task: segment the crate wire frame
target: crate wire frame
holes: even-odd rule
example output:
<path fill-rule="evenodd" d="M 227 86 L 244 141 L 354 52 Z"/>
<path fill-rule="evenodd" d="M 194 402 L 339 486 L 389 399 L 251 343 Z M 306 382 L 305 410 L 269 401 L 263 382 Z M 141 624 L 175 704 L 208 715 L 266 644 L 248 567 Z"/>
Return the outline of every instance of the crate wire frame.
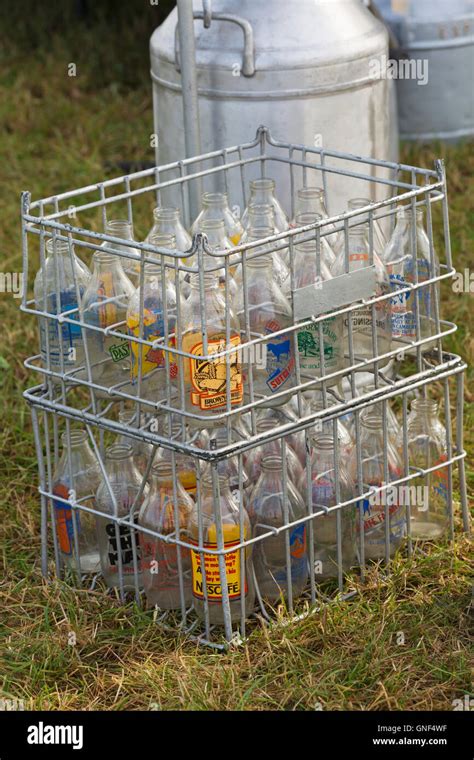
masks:
<path fill-rule="evenodd" d="M 204 573 L 204 621 L 199 621 L 185 603 L 181 576 L 181 610 L 158 615 L 160 620 L 216 647 L 223 634 L 227 643 L 245 636 L 247 615 L 242 594 L 240 621 L 232 621 L 226 583 L 225 555 L 236 548 L 225 548 L 219 507 L 219 463 L 235 456 L 239 472 L 239 492 L 243 495 L 243 456 L 259 445 L 276 440 L 281 441 L 284 503 L 288 504 L 288 476 L 285 452 L 288 436 L 299 434 L 305 436 L 307 485 L 310 490 L 309 435 L 316 422 L 332 421 L 335 442 L 334 467 L 336 474 L 339 460 L 337 420 L 353 412 L 357 469 L 354 498 L 329 507 L 314 513 L 308 491 L 306 516 L 291 522 L 286 508 L 285 525 L 246 538 L 241 508 L 239 554 L 243 589 L 246 552 L 258 542 L 281 533 L 285 535 L 287 580 L 291 581 L 289 530 L 302 522 L 307 526 L 309 569 L 314 567 L 313 520 L 335 510 L 338 564 L 337 583 L 339 594 L 344 594 L 345 586 L 342 564 L 342 510 L 359 508 L 359 566 L 363 579 L 365 563 L 363 517 L 360 502 L 371 494 L 364 490 L 360 444 L 360 412 L 376 403 L 382 404 L 386 484 L 380 490 L 407 483 L 434 470 L 409 467 L 407 432 L 408 398 L 415 390 L 426 396 L 431 385 L 442 386 L 447 436 L 447 469 L 450 534 L 454 534 L 452 467 L 458 467 L 464 530 L 469 529 L 463 446 L 463 361 L 443 351 L 442 339 L 456 330 L 456 325 L 440 319 L 437 283 L 454 275 L 450 246 L 446 180 L 441 160 L 430 170 L 277 141 L 265 127 L 260 127 L 254 141 L 31 202 L 30 193 L 22 194 L 23 272 L 27 283 L 33 257 L 31 241 L 39 238 L 41 266 L 45 260 L 45 239 L 67 240 L 71 259 L 75 248 L 104 251 L 126 259 L 136 258 L 140 265 L 139 283 L 143 286 L 145 262 L 160 263 L 163 273 L 170 269 L 179 296 L 182 273 L 199 272 L 203 352 L 200 360 L 224 358 L 226 366 L 226 410 L 216 416 L 226 432 L 226 445 L 202 447 L 196 443 L 196 427 L 208 427 L 200 414 L 185 409 L 183 362 L 197 356 L 181 349 L 180 302 L 177 296 L 175 335 L 178 343 L 170 347 L 166 324 L 164 342 L 143 339 L 143 288 L 139 307 L 140 329 L 138 337 L 127 334 L 122 322 L 102 329 L 85 322 L 82 307 L 61 313 L 59 296 L 56 314 L 38 308 L 25 287 L 21 309 L 44 320 L 80 325 L 84 342 L 86 379 L 66 368 L 60 351 L 60 369 L 51 365 L 48 341 L 45 359 L 38 354 L 25 362 L 27 368 L 42 375 L 42 383 L 24 392 L 31 409 L 39 464 L 41 511 L 42 573 L 49 575 L 49 546 L 52 538 L 56 574 L 62 573 L 52 498 L 71 507 L 73 516 L 82 510 L 113 520 L 117 537 L 120 525 L 130 528 L 135 570 L 138 563 L 136 545 L 140 531 L 176 546 L 179 565 L 182 552 L 197 548 L 180 531 L 166 536 L 138 525 L 134 516 L 159 446 L 171 451 L 176 525 L 178 513 L 176 453 L 191 456 L 196 468 L 201 567 Z M 140 242 L 129 243 L 140 255 L 127 250 L 127 240 L 68 224 L 72 202 L 75 214 L 100 208 L 103 229 L 117 204 L 126 204 L 128 220 L 133 224 L 134 201 L 149 193 L 159 206 L 168 188 L 179 188 L 184 215 L 189 227 L 187 191 L 191 184 L 217 174 L 226 190 L 228 172 L 239 172 L 242 190 L 241 207 L 246 206 L 248 176 L 271 176 L 272 161 L 288 165 L 293 217 L 297 176 L 302 186 L 321 185 L 327 197 L 328 176 L 334 173 L 360 180 L 370 191 L 359 195 L 371 196 L 375 182 L 385 185 L 390 197 L 362 208 L 235 247 L 230 253 L 210 250 L 205 234 L 195 234 L 190 251 L 171 250 Z M 238 263 L 241 267 L 244 304 L 248 298 L 247 263 L 266 244 L 274 251 L 289 249 L 293 316 L 291 325 L 267 337 L 252 337 L 247 329 L 242 337 L 241 351 L 255 351 L 260 344 L 287 333 L 293 344 L 297 377 L 292 391 L 298 413 L 267 431 L 257 432 L 257 412 L 267 401 L 254 393 L 252 362 L 249 363 L 248 396 L 240 407 L 231 407 L 229 366 L 235 347 L 209 354 L 205 326 L 205 296 L 204 269 L 221 270 L 224 257 L 225 295 L 229 297 L 230 269 Z M 415 297 L 416 341 L 398 342 L 386 353 L 380 353 L 373 318 L 371 359 L 359 359 L 355 352 L 351 315 L 370 305 L 374 318 L 376 305 L 393 294 L 374 295 L 372 280 L 349 274 L 348 237 L 351 226 L 369 220 L 370 269 L 374 259 L 373 220 L 392 221 L 400 202 L 425 210 L 431 260 L 431 279 L 419 282 L 415 266 L 415 282 L 398 293 L 430 290 L 434 324 L 428 337 L 422 335 L 418 301 Z M 125 381 L 108 388 L 94 381 L 86 342 L 91 329 L 164 351 L 166 394 L 153 405 L 142 397 L 142 351 L 138 351 L 138 377 L 134 395 Z M 320 272 L 321 238 L 333 233 L 335 229 L 344 232 L 346 273 L 339 278 L 341 293 L 351 292 L 351 298 L 322 313 L 311 313 L 305 321 L 294 316 L 301 293 L 296 290 L 293 254 L 294 241 L 315 240 L 316 272 Z M 86 428 L 116 513 L 107 515 L 76 500 L 63 500 L 53 493 L 53 472 L 59 456 L 59 428 L 64 425 L 70 446 L 71 421 Z M 116 501 L 104 467 L 104 435 L 112 433 L 152 445 L 154 449 L 137 495 L 127 517 L 118 517 Z M 315 379 L 301 373 L 295 333 L 305 325 L 318 324 L 320 348 L 323 344 L 322 321 L 337 316 L 348 318 L 346 368 L 326 373 L 324 351 L 320 349 L 321 375 Z M 393 397 L 402 400 L 404 471 L 398 482 L 388 478 L 387 405 Z M 206 590 L 204 554 L 218 556 L 222 593 L 223 628 L 210 625 Z M 217 548 L 205 547 L 202 542 L 201 477 L 206 466 L 212 475 Z M 444 260 L 435 273 L 431 204 L 441 203 L 444 229 Z M 402 355 L 415 357 L 416 369 L 409 377 L 390 376 L 389 364 Z M 324 409 L 304 414 L 303 392 L 322 390 Z M 135 409 L 133 424 L 123 424 L 114 419 L 117 407 L 127 402 Z M 364 393 L 357 392 L 356 375 L 363 371 L 373 373 L 373 389 Z M 312 610 L 322 593 L 311 571 L 306 601 Z M 453 444 L 449 379 L 455 378 L 456 437 Z M 78 584 L 81 580 L 77 527 L 73 518 L 74 550 Z M 168 377 L 172 356 L 178 361 L 178 393 Z M 342 398 L 333 381 L 348 378 L 351 398 Z M 238 417 L 245 414 L 249 422 L 249 435 L 236 434 Z M 390 561 L 390 516 L 387 510 L 385 554 L 387 565 Z M 118 551 L 118 587 L 121 598 L 125 598 L 121 555 Z M 255 579 L 257 607 L 264 618 L 270 618 Z M 285 605 L 291 618 L 295 612 L 290 581 Z M 81 388 L 87 391 L 87 401 L 80 406 L 72 391 Z M 411 553 L 410 508 L 407 504 L 407 551 Z M 225 345 L 230 346 L 231 328 L 227 313 Z M 180 420 L 179 433 L 172 434 L 172 420 Z M 135 599 L 142 599 L 135 572 Z M 162 281 L 165 316 L 167 306 L 164 275 Z M 159 432 L 150 425 L 155 418 L 162 422 Z M 415 233 L 411 242 L 416 256 L 417 241 Z M 279 393 L 284 400 L 288 389 Z"/>

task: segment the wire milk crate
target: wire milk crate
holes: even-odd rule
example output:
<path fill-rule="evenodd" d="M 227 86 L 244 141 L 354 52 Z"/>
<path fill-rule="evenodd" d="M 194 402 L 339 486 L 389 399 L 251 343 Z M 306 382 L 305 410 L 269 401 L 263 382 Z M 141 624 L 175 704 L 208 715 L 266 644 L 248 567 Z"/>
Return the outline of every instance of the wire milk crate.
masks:
<path fill-rule="evenodd" d="M 43 574 L 65 574 L 73 584 L 106 586 L 153 608 L 160 623 L 218 648 L 245 637 L 252 618 L 270 621 L 276 608 L 289 617 L 313 610 L 320 599 L 352 595 L 351 575 L 364 575 L 368 561 L 389 563 L 395 551 L 419 550 L 414 517 L 441 500 L 445 525 L 452 538 L 456 525 L 452 483 L 457 472 L 463 528 L 468 529 L 463 437 L 463 361 L 443 349 L 443 339 L 457 328 L 439 316 L 439 282 L 453 277 L 445 173 L 441 160 L 430 170 L 278 141 L 262 126 L 252 142 L 33 201 L 26 191 L 22 197 L 23 263 L 25 275 L 49 271 L 23 298 L 22 310 L 36 316 L 40 323 L 41 352 L 26 361 L 27 368 L 41 376 L 39 384 L 24 392 L 32 413 L 39 467 Z M 131 224 L 150 218 L 152 206 L 165 206 L 168 191 L 179 194 L 184 222 L 189 229 L 188 189 L 217 179 L 225 192 L 229 176 L 239 176 L 242 197 L 230 199 L 240 210 L 248 206 L 248 180 L 269 179 L 276 163 L 286 167 L 293 223 L 286 229 L 247 237 L 231 248 L 217 249 L 201 231 L 193 235 L 191 248 L 178 251 L 171 236 L 140 242 L 115 234 L 110 221 L 123 217 Z M 409 277 L 387 285 L 382 277 L 376 237 L 381 227 L 391 230 L 400 205 L 414 219 L 421 209 L 425 214 L 427 241 L 423 267 L 416 253 L 421 243 L 413 223 L 408 243 L 416 263 Z M 294 214 L 297 188 L 321 187 L 327 197 L 333 175 L 343 175 L 362 199 L 386 191 L 386 200 L 361 202 L 347 212 L 327 217 Z M 419 412 L 441 402 L 445 425 L 436 420 L 440 450 L 422 456 L 413 444 L 413 400 Z M 411 331 L 393 332 L 393 314 L 409 301 Z M 95 560 L 87 563 L 83 546 L 89 524 L 96 539 Z M 432 216 L 442 214 L 443 245 L 434 250 Z M 87 441 L 87 456 L 78 488 L 76 450 Z M 363 268 L 351 266 L 362 254 L 353 246 L 356 236 L 368 248 Z M 117 285 L 125 268 L 138 288 Z M 288 274 L 276 298 L 273 283 L 280 280 L 283 260 Z M 71 294 L 61 288 L 65 269 L 72 273 Z M 416 502 L 419 487 L 428 495 L 423 507 Z M 93 278 L 83 265 L 93 258 Z M 56 472 L 63 467 L 60 489 Z"/>

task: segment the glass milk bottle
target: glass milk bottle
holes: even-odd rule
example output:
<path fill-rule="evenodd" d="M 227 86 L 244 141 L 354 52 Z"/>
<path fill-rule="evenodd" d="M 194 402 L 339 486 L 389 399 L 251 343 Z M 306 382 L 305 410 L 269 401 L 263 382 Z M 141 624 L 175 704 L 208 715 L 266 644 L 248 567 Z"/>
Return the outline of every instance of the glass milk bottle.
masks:
<path fill-rule="evenodd" d="M 302 214 L 319 214 L 324 219 L 330 218 L 326 207 L 323 188 L 317 187 L 303 187 L 298 190 L 295 202 L 295 214 L 289 226 L 294 228 L 302 225 L 298 218 Z M 325 226 L 324 231 L 331 232 L 325 238 L 336 255 L 344 246 L 344 233 L 341 231 L 335 231 L 336 225 L 332 222 L 329 226 Z"/>
<path fill-rule="evenodd" d="M 155 347 L 130 341 L 131 367 L 131 382 L 137 394 L 143 399 L 155 403 L 166 398 L 167 380 L 175 377 L 177 371 L 172 353 L 167 352 L 167 358 L 161 346 L 173 346 L 175 341 L 176 317 L 176 295 L 174 286 L 163 274 L 162 264 L 146 263 L 144 267 L 143 283 L 134 292 L 129 301 L 126 318 L 128 332 L 133 337 L 149 341 L 160 341 Z M 140 318 L 140 308 L 144 309 Z"/>
<path fill-rule="evenodd" d="M 37 273 L 34 284 L 35 306 L 37 310 L 55 314 L 78 309 L 78 295 L 82 299 L 91 277 L 88 269 L 74 253 L 71 261 L 68 242 L 57 239 L 49 239 L 46 243 L 46 256 L 44 265 Z M 65 322 L 60 326 L 58 321 L 44 317 L 39 317 L 40 348 L 43 366 L 48 366 L 54 371 L 61 371 L 61 359 L 65 372 L 76 369 L 84 363 L 83 334 L 80 326 Z M 79 314 L 76 310 L 70 319 L 79 319 Z"/>
<path fill-rule="evenodd" d="M 337 316 L 328 318 L 318 323 L 305 325 L 297 331 L 297 340 L 300 370 L 303 376 L 302 380 L 321 377 L 322 373 L 321 350 L 324 357 L 324 364 L 325 374 L 329 374 L 343 369 L 345 364 L 344 353 L 344 316 Z M 295 289 L 301 288 L 331 279 L 332 275 L 327 262 L 323 256 L 324 246 L 320 248 L 319 263 L 317 259 L 317 246 L 315 238 L 305 242 L 296 242 L 294 250 Z M 339 383 L 339 377 L 328 381 L 329 386 Z M 318 307 L 314 306 L 314 315 L 318 315 Z M 322 333 L 322 346 L 320 342 L 320 325 Z"/>
<path fill-rule="evenodd" d="M 108 235 L 135 243 L 132 223 L 127 220 L 107 220 L 105 231 Z M 117 260 L 122 267 L 127 276 L 134 282 L 138 281 L 140 270 L 140 261 L 136 259 L 128 258 L 117 256 Z M 140 256 L 140 249 L 127 245 L 123 245 L 106 241 L 101 245 L 115 250 Z"/>
<path fill-rule="evenodd" d="M 202 196 L 202 209 L 192 226 L 192 235 L 202 230 L 202 222 L 206 220 L 222 220 L 224 223 L 226 236 L 234 246 L 238 245 L 243 231 L 242 225 L 238 218 L 233 214 L 229 207 L 227 193 L 204 192 Z"/>
<path fill-rule="evenodd" d="M 239 460 L 238 456 L 231 456 L 220 460 L 216 463 L 218 474 L 227 478 L 232 497 L 238 505 L 242 504 L 247 507 L 245 495 L 249 487 L 249 480 L 246 469 L 243 465 L 243 456 L 242 459 L 242 467 L 239 466 Z M 202 431 L 196 443 L 196 445 L 206 449 L 218 449 L 234 442 L 232 435 L 229 437 L 225 426 L 211 431 Z M 211 466 L 209 462 L 204 462 L 202 470 L 204 476 L 209 478 Z M 240 483 L 242 483 L 243 498 L 241 495 Z"/>
<path fill-rule="evenodd" d="M 188 606 L 192 600 L 191 571 L 190 550 L 171 542 L 167 543 L 161 538 L 139 531 L 144 592 L 149 605 L 156 605 L 162 609 L 181 609 L 182 603 Z M 141 507 L 138 519 L 139 526 L 156 532 L 166 537 L 171 536 L 178 540 L 187 541 L 187 527 L 193 507 L 193 501 L 180 484 L 179 479 L 174 485 L 172 469 L 169 463 L 160 462 L 152 467 L 151 487 Z"/>
<path fill-rule="evenodd" d="M 213 269 L 214 274 L 219 277 L 219 284 L 222 290 L 223 297 L 226 298 L 226 270 L 225 261 L 228 260 L 228 291 L 231 301 L 235 298 L 237 287 L 236 281 L 234 280 L 235 264 L 228 252 L 232 250 L 232 245 L 229 239 L 227 238 L 223 220 L 209 219 L 204 219 L 201 223 L 201 232 L 207 235 L 207 243 L 209 250 L 215 253 L 223 253 L 219 256 L 208 255 L 206 268 L 221 266 L 219 270 Z"/>
<path fill-rule="evenodd" d="M 180 218 L 180 210 L 176 208 L 162 207 L 158 206 L 153 211 L 153 215 L 154 223 L 144 242 L 150 242 L 153 237 L 158 234 L 170 235 L 175 238 L 175 244 L 178 251 L 186 251 L 191 248 L 192 242 L 191 237 L 183 225 Z"/>
<path fill-rule="evenodd" d="M 246 400 L 251 400 L 249 383 L 252 375 L 255 398 L 266 397 L 265 406 L 279 406 L 288 400 L 295 382 L 295 364 L 293 342 L 293 335 L 289 332 L 272 337 L 272 335 L 292 325 L 292 314 L 290 304 L 278 286 L 273 276 L 273 268 L 272 259 L 266 255 L 261 255 L 255 258 L 247 260 L 247 286 L 240 291 L 236 304 L 243 340 L 251 340 L 261 336 L 267 338 L 263 344 L 264 348 L 262 360 L 257 362 L 250 356 L 245 365 L 246 389 Z M 274 398 L 277 393 L 288 389 L 290 394 Z"/>
<path fill-rule="evenodd" d="M 114 499 L 113 499 L 105 479 L 100 483 L 96 495 L 97 510 L 118 517 L 127 518 L 131 522 L 135 522 L 141 505 L 148 492 L 148 485 L 143 489 L 132 514 L 131 510 L 141 489 L 142 478 L 133 461 L 133 451 L 131 447 L 120 444 L 115 444 L 106 450 L 106 472 Z M 142 585 L 142 574 L 137 532 L 128 525 L 120 525 L 107 517 L 97 517 L 96 522 L 102 573 L 107 586 L 120 588 L 120 566 L 122 572 L 123 586 L 125 590 L 135 590 L 135 579 L 140 589 Z"/>
<path fill-rule="evenodd" d="M 123 434 L 116 442 L 127 446 L 131 446 L 133 453 L 133 459 L 134 463 L 142 476 L 147 470 L 150 459 L 153 453 L 153 445 L 147 442 L 131 438 Z M 137 412 L 133 410 L 124 409 L 119 412 L 118 418 L 121 424 L 126 425 L 133 428 L 137 427 L 135 423 Z M 156 453 L 154 462 L 156 461 Z"/>
<path fill-rule="evenodd" d="M 373 248 L 379 257 L 382 257 L 387 241 L 378 220 L 373 217 L 372 226 Z M 371 205 L 371 200 L 364 198 L 349 199 L 348 206 L 349 211 L 353 211 Z M 364 228 L 367 238 L 368 245 L 370 232 L 369 227 L 368 214 L 364 215 L 365 216 L 360 215 L 352 219 L 352 221 L 359 221 L 364 224 Z"/>
<path fill-rule="evenodd" d="M 181 349 L 190 354 L 194 358 L 185 357 L 178 360 L 178 374 L 183 371 L 185 392 L 185 407 L 186 411 L 199 415 L 200 419 L 188 418 L 188 424 L 200 427 L 210 427 L 221 424 L 221 420 L 215 420 L 215 415 L 226 411 L 228 398 L 231 408 L 241 405 L 243 397 L 243 386 L 239 355 L 237 350 L 241 343 L 239 325 L 230 306 L 226 304 L 219 286 L 219 279 L 214 272 L 203 272 L 205 298 L 201 301 L 199 273 L 192 273 L 190 280 L 191 291 L 189 297 L 181 304 Z M 201 358 L 235 347 L 236 352 L 216 358 Z M 225 330 L 229 323 L 229 341 Z M 207 350 L 204 344 L 207 337 Z"/>
<path fill-rule="evenodd" d="M 187 454 L 161 446 L 156 457 L 156 463 L 165 464 L 173 469 L 173 460 L 177 479 L 183 488 L 190 497 L 194 497 L 196 493 L 197 475 L 195 459 Z M 183 440 L 182 424 L 178 421 L 174 421 L 171 425 L 171 433 L 169 426 L 165 424 L 161 434 L 170 438 L 177 443 Z"/>
<path fill-rule="evenodd" d="M 428 469 L 440 464 L 439 468 L 423 476 L 410 481 L 407 485 L 416 488 L 416 501 L 411 500 L 410 514 L 411 518 L 411 536 L 416 539 L 436 539 L 447 531 L 449 526 L 448 478 L 448 468 L 441 465 L 447 461 L 446 429 L 438 418 L 438 405 L 436 401 L 425 398 L 418 398 L 412 402 L 408 422 L 408 446 L 410 467 Z"/>
<path fill-rule="evenodd" d="M 205 620 L 204 605 L 206 587 L 210 624 L 224 625 L 224 618 L 222 585 L 218 555 L 204 553 L 205 580 L 203 569 L 203 559 L 198 549 L 193 549 L 191 553 L 192 565 L 192 586 L 195 612 L 201 620 Z M 241 617 L 241 602 L 245 600 L 245 614 L 248 618 L 254 607 L 255 595 L 252 568 L 252 544 L 244 549 L 236 549 L 225 555 L 225 581 L 227 585 L 231 622 L 239 621 Z M 219 492 L 217 509 L 221 512 L 223 548 L 230 548 L 251 537 L 251 528 L 248 514 L 243 507 L 239 507 L 232 497 L 226 476 L 216 474 Z M 204 549 L 218 550 L 217 530 L 214 509 L 213 483 L 209 472 L 201 481 L 202 544 Z M 199 545 L 200 536 L 198 502 L 195 503 L 190 518 L 188 528 L 192 543 Z M 240 513 L 243 509 L 243 532 L 241 536 L 240 528 Z"/>
<path fill-rule="evenodd" d="M 372 327 L 373 323 L 372 306 L 365 306 L 354 311 L 351 318 L 354 347 L 354 358 L 356 362 L 363 360 L 371 360 L 374 356 L 374 347 L 372 337 Z M 366 229 L 364 223 L 350 228 L 348 237 L 349 259 L 349 273 L 368 267 L 370 257 Z M 391 332 L 389 299 L 377 302 L 374 306 L 378 356 L 390 351 L 392 336 Z M 379 257 L 374 251 L 373 262 L 375 267 L 376 289 L 375 296 L 379 297 L 389 293 L 389 282 L 387 272 Z M 334 277 L 345 274 L 345 253 L 341 250 L 332 269 L 332 273 Z M 348 318 L 347 314 L 344 319 L 345 333 L 348 333 Z"/>
<path fill-rule="evenodd" d="M 243 227 L 247 228 L 250 222 L 249 207 L 252 205 L 271 205 L 274 209 L 274 218 L 275 228 L 277 232 L 285 232 L 289 227 L 288 218 L 281 204 L 275 195 L 275 181 L 270 178 L 260 178 L 250 182 L 250 196 L 247 208 L 245 210 L 241 220 Z"/>
<path fill-rule="evenodd" d="M 289 440 L 285 436 L 285 447 L 283 451 L 282 437 L 274 440 L 265 442 L 249 450 L 246 455 L 245 460 L 246 471 L 252 488 L 255 486 L 261 474 L 262 468 L 262 463 L 265 457 L 274 456 L 285 458 L 288 476 L 289 479 L 296 488 L 299 484 L 303 473 L 303 467 Z M 272 430 L 279 424 L 277 420 L 269 418 L 257 419 L 256 429 L 258 434 Z"/>
<path fill-rule="evenodd" d="M 363 513 L 363 520 L 365 559 L 377 560 L 386 558 L 386 516 L 387 510 L 389 515 L 389 553 L 392 557 L 401 544 L 406 531 L 406 506 L 400 503 L 398 488 L 386 490 L 362 499 L 358 504 Z M 388 480 L 387 482 L 384 461 L 383 416 L 375 410 L 373 414 L 360 415 L 360 441 L 362 465 L 362 486 L 365 493 L 374 488 L 378 488 L 402 477 L 402 461 L 387 435 L 387 448 Z M 351 459 L 350 471 L 355 484 L 357 485 L 357 459 L 355 449 Z M 360 517 L 357 513 L 356 526 L 360 541 Z"/>
<path fill-rule="evenodd" d="M 290 299 L 291 291 L 291 286 L 289 270 L 285 262 L 285 251 L 274 251 L 270 243 L 265 243 L 258 246 L 248 249 L 246 261 L 249 262 L 255 254 L 265 251 L 272 263 L 272 276 L 278 286 L 286 297 Z M 269 227 L 264 227 L 260 228 L 248 228 L 242 237 L 242 241 L 246 243 L 256 242 L 266 237 L 273 235 L 274 231 Z M 243 286 L 242 264 L 240 262 L 236 268 L 234 278 L 237 285 L 237 291 L 241 290 Z"/>
<path fill-rule="evenodd" d="M 306 551 L 306 523 L 301 523 L 276 535 L 269 536 L 254 544 L 253 559 L 257 583 L 261 596 L 270 602 L 275 603 L 288 598 L 290 585 L 293 600 L 302 594 L 308 578 L 308 561 Z M 304 518 L 306 514 L 303 500 L 291 481 L 287 478 L 285 495 L 283 484 L 283 461 L 281 456 L 265 455 L 261 464 L 261 474 L 257 483 L 249 498 L 249 514 L 253 529 L 254 537 L 267 533 L 273 528 L 281 528 L 286 524 Z M 289 548 L 289 563 L 287 566 L 287 543 Z"/>
<path fill-rule="evenodd" d="M 94 327 L 103 328 L 112 328 L 118 332 L 123 332 L 129 300 L 134 292 L 134 287 L 124 271 L 118 257 L 102 251 L 96 251 L 93 256 L 93 273 L 83 298 L 84 321 Z M 86 332 L 87 346 L 91 368 L 92 380 L 96 383 L 107 387 L 130 380 L 131 359 L 129 342 L 126 336 L 120 337 L 91 329 Z"/>
<path fill-rule="evenodd" d="M 71 499 L 90 508 L 95 508 L 95 494 L 101 479 L 99 464 L 88 442 L 86 430 L 70 430 L 70 437 L 64 432 L 61 437 L 63 448 L 61 456 L 53 476 L 53 494 L 67 502 Z M 76 538 L 80 573 L 97 573 L 100 567 L 99 554 L 94 514 L 77 509 L 72 510 L 69 504 L 54 498 L 53 503 L 57 537 L 62 561 L 69 568 L 77 572 Z"/>
<path fill-rule="evenodd" d="M 346 574 L 355 563 L 357 553 L 355 531 L 355 506 L 348 506 L 324 514 L 324 509 L 334 507 L 339 503 L 355 497 L 353 482 L 347 468 L 347 460 L 340 446 L 336 473 L 334 460 L 335 450 L 334 434 L 325 429 L 313 438 L 311 460 L 311 496 L 313 513 L 322 512 L 313 520 L 314 570 L 316 581 L 320 581 L 338 577 L 338 512 L 340 513 L 341 569 Z M 300 492 L 307 499 L 307 477 L 305 472 L 299 484 Z M 339 488 L 339 495 L 337 491 L 337 483 Z"/>
<path fill-rule="evenodd" d="M 416 302 L 418 306 L 420 325 L 420 337 L 424 339 L 436 334 L 435 309 L 434 297 L 436 292 L 438 303 L 440 297 L 439 284 L 421 287 L 417 292 L 398 293 L 398 291 L 416 282 L 416 272 L 418 272 L 418 282 L 421 283 L 440 274 L 439 262 L 435 250 L 431 262 L 429 239 L 423 227 L 423 213 L 421 209 L 417 209 L 414 216 L 411 206 L 402 206 L 397 211 L 397 219 L 395 228 L 383 254 L 383 261 L 388 271 L 390 287 L 394 297 L 390 300 L 393 339 L 416 340 Z M 436 345 L 432 342 L 422 345 L 422 351 L 430 350 Z M 416 256 L 414 249 L 414 236 L 416 240 Z"/>

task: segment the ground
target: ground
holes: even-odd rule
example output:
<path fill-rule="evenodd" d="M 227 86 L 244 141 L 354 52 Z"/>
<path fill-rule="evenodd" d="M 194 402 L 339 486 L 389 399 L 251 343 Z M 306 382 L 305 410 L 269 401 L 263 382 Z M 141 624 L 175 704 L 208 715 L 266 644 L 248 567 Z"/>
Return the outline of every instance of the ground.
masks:
<path fill-rule="evenodd" d="M 353 709 L 452 709 L 452 703 L 472 690 L 469 638 L 472 571 L 469 541 L 458 531 L 455 543 L 433 546 L 410 561 L 398 560 L 389 579 L 375 568 L 353 601 L 328 604 L 302 622 L 270 629 L 256 627 L 245 645 L 225 654 L 213 653 L 159 631 L 146 614 L 97 592 L 75 591 L 64 583 L 43 583 L 39 571 L 39 507 L 35 451 L 29 413 L 21 395 L 30 380 L 22 362 L 35 346 L 36 328 L 33 319 L 20 313 L 17 300 L 7 293 L 0 294 L 3 330 L 0 353 L 2 432 L 0 520 L 2 579 L 0 587 L 5 623 L 2 644 L 1 697 L 24 700 L 25 709 Z M 120 159 L 153 161 L 151 98 L 146 42 L 155 20 L 149 8 L 145 21 L 124 23 L 123 10 L 116 17 L 80 19 L 57 12 L 48 33 L 36 4 L 29 14 L 21 3 L 9 18 L 10 34 L 1 54 L 0 97 L 2 192 L 0 239 L 3 272 L 21 271 L 19 193 L 28 188 L 35 198 L 122 173 L 111 165 Z M 405 161 L 431 167 L 434 157 L 445 157 L 448 177 L 453 254 L 458 271 L 472 270 L 474 163 L 472 144 L 450 148 L 442 145 L 402 148 Z M 474 292 L 455 293 L 447 283 L 443 288 L 443 313 L 460 327 L 445 347 L 462 355 L 472 366 L 474 355 L 473 316 Z M 474 411 L 471 368 L 468 373 L 465 401 L 469 494 L 473 495 Z M 77 64 L 77 77 L 68 77 L 68 64 Z"/>

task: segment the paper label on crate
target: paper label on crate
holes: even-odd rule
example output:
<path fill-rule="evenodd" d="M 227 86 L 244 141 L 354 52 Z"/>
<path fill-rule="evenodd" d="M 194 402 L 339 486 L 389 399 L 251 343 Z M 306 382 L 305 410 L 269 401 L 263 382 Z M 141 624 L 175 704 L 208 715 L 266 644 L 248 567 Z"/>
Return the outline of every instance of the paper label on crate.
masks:
<path fill-rule="evenodd" d="M 363 299 L 368 299 L 376 295 L 376 279 L 375 266 L 373 265 L 326 280 L 298 289 L 294 293 L 294 317 L 297 322 L 344 307 Z"/>
<path fill-rule="evenodd" d="M 208 410 L 225 407 L 227 400 L 227 369 L 230 380 L 230 397 L 231 405 L 239 405 L 243 398 L 243 386 L 241 370 L 237 351 L 229 355 L 220 357 L 214 360 L 201 358 L 205 353 L 201 334 L 192 334 L 183 337 L 182 346 L 183 350 L 191 354 L 195 354 L 197 358 L 188 359 L 188 373 L 191 389 L 191 403 L 203 410 Z M 241 342 L 240 337 L 235 335 L 230 338 L 229 344 L 226 348 L 225 338 L 217 340 L 208 340 L 207 347 L 207 356 L 232 348 L 238 348 Z"/>
<path fill-rule="evenodd" d="M 222 602 L 222 591 L 219 564 L 219 556 L 215 554 L 204 554 L 204 565 L 206 577 L 206 585 L 208 602 Z M 228 594 L 230 600 L 239 598 L 241 594 L 241 569 L 240 548 L 225 555 L 225 571 Z M 192 564 L 192 583 L 193 595 L 199 599 L 204 599 L 204 581 L 200 551 L 191 550 Z M 240 531 L 238 525 L 223 525 L 224 548 L 228 549 L 234 546 L 238 546 L 240 542 Z M 204 548 L 217 549 L 216 528 L 212 524 L 208 530 L 208 536 L 211 540 L 204 544 Z M 247 593 L 247 582 L 245 581 L 244 595 Z"/>

